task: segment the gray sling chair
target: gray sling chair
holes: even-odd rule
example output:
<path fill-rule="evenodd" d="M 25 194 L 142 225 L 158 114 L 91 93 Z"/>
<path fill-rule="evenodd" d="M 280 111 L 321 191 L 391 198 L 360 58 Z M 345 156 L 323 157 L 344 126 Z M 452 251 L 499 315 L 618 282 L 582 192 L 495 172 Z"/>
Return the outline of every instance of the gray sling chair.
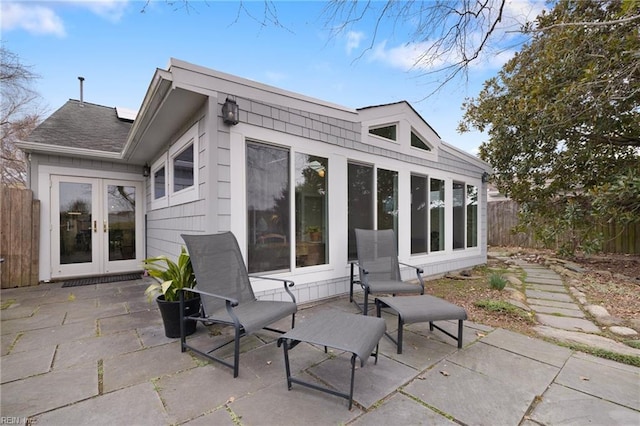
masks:
<path fill-rule="evenodd" d="M 202 235 L 181 235 L 185 242 L 190 256 L 197 283 L 195 289 L 184 289 L 180 292 L 181 338 L 181 351 L 189 349 L 207 358 L 234 369 L 234 379 L 239 373 L 240 338 L 263 329 L 280 333 L 286 332 L 268 327 L 272 323 L 291 315 L 291 329 L 295 324 L 295 315 L 297 308 L 295 297 L 288 288 L 294 285 L 292 281 L 267 277 L 255 277 L 257 278 L 283 281 L 285 290 L 293 301 L 267 301 L 259 300 L 255 297 L 244 261 L 235 236 L 231 232 Z M 234 339 L 218 345 L 206 353 L 187 344 L 184 325 L 187 320 L 199 321 L 207 325 L 216 323 L 233 326 L 235 330 Z M 201 294 L 201 309 L 199 313 L 191 316 L 184 316 L 184 290 Z M 234 359 L 232 363 L 211 353 L 233 342 L 234 344 Z"/>
<path fill-rule="evenodd" d="M 369 312 L 369 294 L 424 294 L 424 284 L 422 276 L 423 270 L 417 267 L 398 262 L 395 234 L 393 230 L 375 230 L 355 229 L 357 253 L 357 263 L 351 263 L 350 297 L 350 301 L 355 303 L 365 316 Z M 402 281 L 399 265 L 407 266 L 415 269 L 419 285 Z M 354 285 L 360 285 L 364 291 L 364 304 L 354 302 L 353 292 Z M 355 278 L 354 269 L 356 265 L 359 269 L 359 279 Z"/>

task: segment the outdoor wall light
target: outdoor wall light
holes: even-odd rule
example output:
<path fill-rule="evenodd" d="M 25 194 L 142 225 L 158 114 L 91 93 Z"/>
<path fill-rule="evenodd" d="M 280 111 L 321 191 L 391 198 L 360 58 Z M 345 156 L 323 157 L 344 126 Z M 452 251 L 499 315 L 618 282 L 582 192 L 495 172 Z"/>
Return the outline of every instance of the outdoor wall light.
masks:
<path fill-rule="evenodd" d="M 308 163 L 308 167 L 315 171 L 318 175 L 320 178 L 324 178 L 325 174 L 325 168 L 322 164 L 315 160 Z"/>
<path fill-rule="evenodd" d="M 150 167 L 148 164 L 145 164 L 143 167 L 143 176 L 145 177 L 149 177 L 150 175 L 151 168 Z"/>
<path fill-rule="evenodd" d="M 483 183 L 487 183 L 489 180 L 490 175 L 489 174 L 488 172 L 484 172 L 482 175 L 482 181 Z"/>
<path fill-rule="evenodd" d="M 234 125 L 238 124 L 239 120 L 239 108 L 237 104 L 234 100 L 227 98 L 225 102 L 222 107 L 222 117 L 224 123 L 230 125 Z"/>

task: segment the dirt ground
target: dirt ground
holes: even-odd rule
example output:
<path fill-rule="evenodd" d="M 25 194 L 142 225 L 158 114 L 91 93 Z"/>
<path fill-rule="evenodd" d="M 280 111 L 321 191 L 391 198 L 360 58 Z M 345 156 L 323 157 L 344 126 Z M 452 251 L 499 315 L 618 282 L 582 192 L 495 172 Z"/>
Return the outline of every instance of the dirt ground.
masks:
<path fill-rule="evenodd" d="M 600 305 L 606 308 L 612 317 L 616 318 L 619 325 L 630 327 L 640 332 L 640 255 L 603 255 L 581 256 L 566 260 L 581 267 L 585 271 L 570 279 L 565 277 L 565 281 L 584 293 L 589 303 Z M 510 292 L 491 289 L 489 285 L 489 277 L 494 269 L 509 268 L 506 263 L 491 260 L 489 268 L 476 268 L 471 277 L 463 279 L 444 278 L 425 282 L 427 292 L 443 298 L 457 304 L 464 306 L 471 321 L 511 330 L 530 335 L 534 335 L 533 327 L 537 324 L 532 316 L 520 310 L 511 311 L 502 309 L 500 304 L 490 304 L 489 308 L 477 305 L 487 301 L 505 302 L 511 298 Z M 548 258 L 558 258 L 552 251 L 531 250 L 516 248 L 492 248 L 491 251 L 498 251 L 504 254 L 542 263 Z"/>

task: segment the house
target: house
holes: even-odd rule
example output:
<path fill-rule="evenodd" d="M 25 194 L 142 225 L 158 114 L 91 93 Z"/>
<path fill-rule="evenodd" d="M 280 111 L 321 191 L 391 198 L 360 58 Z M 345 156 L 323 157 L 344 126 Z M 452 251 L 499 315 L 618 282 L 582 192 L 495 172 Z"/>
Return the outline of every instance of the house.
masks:
<path fill-rule="evenodd" d="M 140 270 L 141 261 L 148 256 L 178 254 L 183 243 L 180 234 L 232 231 L 236 235 L 251 274 L 293 279 L 299 303 L 348 292 L 349 261 L 355 258 L 354 228 L 391 228 L 396 231 L 399 256 L 403 261 L 424 267 L 426 277 L 486 263 L 486 183 L 482 180 L 491 167 L 477 158 L 443 142 L 436 132 L 406 101 L 354 110 L 171 58 L 167 70 L 157 68 L 135 120 L 125 112 L 72 99 L 55 112 L 20 145 L 30 158 L 30 186 L 41 203 L 40 279 L 44 281 Z M 280 299 L 282 289 L 269 280 L 255 280 L 254 289 L 259 298 Z"/>

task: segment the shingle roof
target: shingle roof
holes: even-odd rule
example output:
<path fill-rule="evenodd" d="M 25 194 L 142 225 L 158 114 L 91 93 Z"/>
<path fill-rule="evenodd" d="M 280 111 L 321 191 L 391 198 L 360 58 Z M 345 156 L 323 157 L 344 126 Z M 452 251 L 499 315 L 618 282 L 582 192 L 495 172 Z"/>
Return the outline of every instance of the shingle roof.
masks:
<path fill-rule="evenodd" d="M 119 119 L 116 113 L 116 108 L 108 107 L 70 99 L 70 100 L 39 125 L 28 137 L 25 141 L 49 145 L 62 146 L 117 153 L 121 152 L 126 142 L 129 131 L 132 125 L 132 121 Z"/>

